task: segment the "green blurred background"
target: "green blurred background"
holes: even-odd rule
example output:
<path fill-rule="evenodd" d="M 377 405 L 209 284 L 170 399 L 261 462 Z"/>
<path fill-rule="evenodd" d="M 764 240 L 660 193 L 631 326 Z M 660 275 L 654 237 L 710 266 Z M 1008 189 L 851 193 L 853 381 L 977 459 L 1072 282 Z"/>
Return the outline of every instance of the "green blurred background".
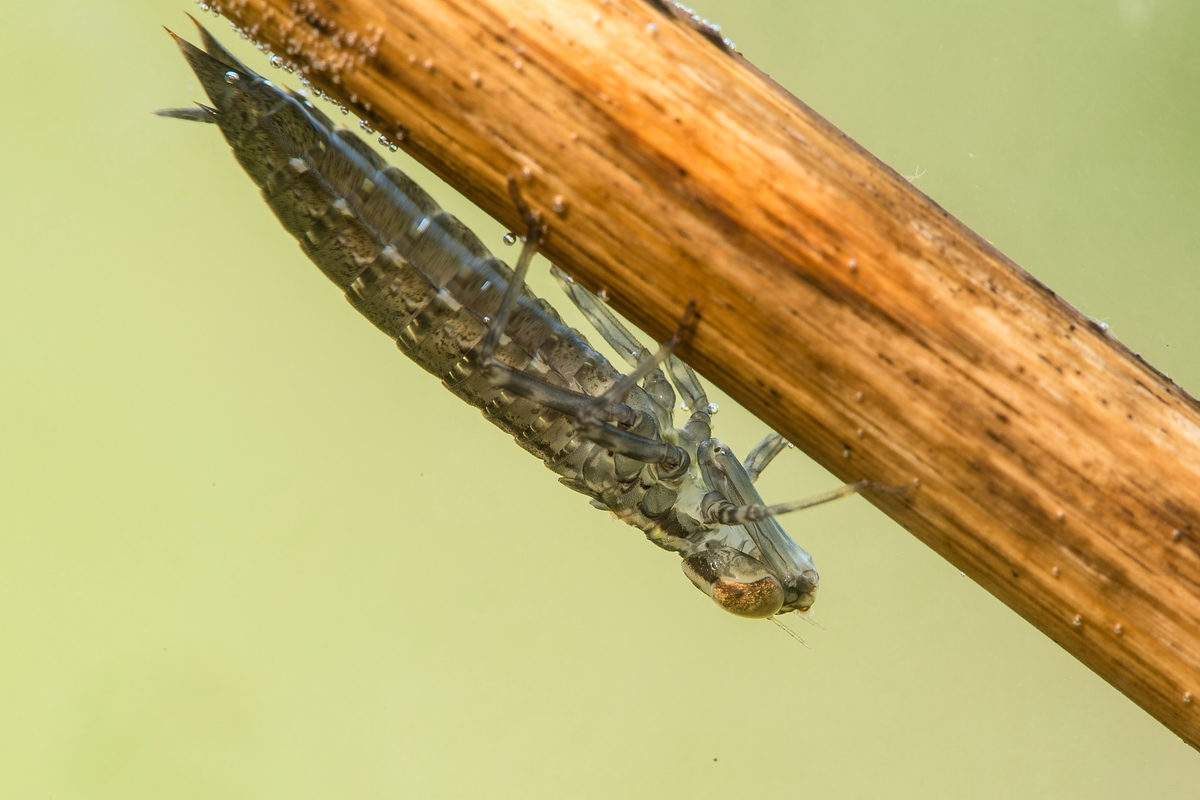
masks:
<path fill-rule="evenodd" d="M 5 90 L 0 207 L 4 276 L 0 310 L 0 795 L 5 798 L 651 797 L 1194 798 L 1200 795 L 1200 755 L 859 498 L 790 518 L 788 527 L 821 567 L 820 630 L 804 626 L 809 652 L 771 626 L 725 616 L 682 578 L 677 561 L 597 511 L 402 356 L 344 303 L 273 219 L 213 128 L 157 118 L 148 112 L 203 96 L 160 24 L 189 33 L 182 0 L 3 2 L 0 48 Z M 1200 385 L 1200 240 L 1200 6 L 1190 0 L 756 2 L 699 2 L 751 60 L 1149 360 L 1194 392 Z M 789 499 L 836 485 L 832 477 L 791 451 L 763 478 L 768 499 Z M 500 249 L 501 228 L 416 167 L 437 198 Z M 726 400 L 718 434 L 743 454 L 765 427 Z M 561 303 L 542 266 L 537 287 Z M 206 18 L 229 41 L 227 23 Z"/>

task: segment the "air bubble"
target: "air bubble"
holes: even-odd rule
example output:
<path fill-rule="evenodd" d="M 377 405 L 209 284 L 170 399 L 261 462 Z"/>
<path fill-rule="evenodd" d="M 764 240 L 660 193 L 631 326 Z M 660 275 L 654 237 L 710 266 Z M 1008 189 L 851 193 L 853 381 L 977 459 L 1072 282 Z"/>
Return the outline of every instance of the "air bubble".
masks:
<path fill-rule="evenodd" d="M 373 134 L 374 130 L 366 120 L 360 120 L 360 128 L 368 134 Z"/>
<path fill-rule="evenodd" d="M 561 195 L 557 195 L 553 198 L 551 208 L 557 214 L 562 215 L 566 209 L 565 199 Z"/>
<path fill-rule="evenodd" d="M 474 71 L 470 73 L 470 80 L 473 85 L 477 87 L 481 85 L 481 77 L 479 73 Z"/>
<path fill-rule="evenodd" d="M 279 70 L 283 65 L 283 60 L 280 56 L 276 55 L 272 55 L 269 60 L 270 65 L 274 68 Z"/>
<path fill-rule="evenodd" d="M 227 71 L 224 76 L 225 81 L 227 84 L 234 85 L 238 83 L 240 79 L 240 75 L 234 71 Z"/>
<path fill-rule="evenodd" d="M 647 24 L 645 29 L 646 33 L 652 36 L 656 36 L 658 32 L 658 26 L 652 22 Z"/>
<path fill-rule="evenodd" d="M 604 302 L 607 302 L 609 298 L 608 290 L 602 287 L 597 293 L 597 298 Z"/>
<path fill-rule="evenodd" d="M 518 237 L 512 232 L 508 232 L 504 234 L 503 239 L 505 245 L 510 246 L 514 245 L 516 242 Z"/>
<path fill-rule="evenodd" d="M 706 407 L 707 412 L 710 416 L 714 416 L 720 411 L 718 404 L 714 402 L 710 402 Z"/>
<path fill-rule="evenodd" d="M 1083 619 L 1081 615 L 1077 614 L 1072 618 L 1071 624 L 1076 627 L 1081 627 L 1083 623 Z"/>

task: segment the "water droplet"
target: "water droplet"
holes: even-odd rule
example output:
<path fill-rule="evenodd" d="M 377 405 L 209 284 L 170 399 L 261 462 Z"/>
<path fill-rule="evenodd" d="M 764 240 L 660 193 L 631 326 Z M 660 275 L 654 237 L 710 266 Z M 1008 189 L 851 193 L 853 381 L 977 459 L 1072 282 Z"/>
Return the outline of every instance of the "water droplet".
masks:
<path fill-rule="evenodd" d="M 349 115 L 349 109 L 345 106 L 339 104 L 339 110 L 342 115 Z"/>
<path fill-rule="evenodd" d="M 865 433 L 862 428 L 858 428 L 855 432 L 856 438 L 862 439 Z"/>
<path fill-rule="evenodd" d="M 557 195 L 553 198 L 551 208 L 557 214 L 562 215 L 565 211 L 566 207 L 564 198 L 560 195 Z"/>
<path fill-rule="evenodd" d="M 473 85 L 477 87 L 481 85 L 481 75 L 477 72 L 474 71 L 470 73 L 470 79 Z"/>
<path fill-rule="evenodd" d="M 789 442 L 787 444 L 787 448 L 790 449 L 795 449 L 796 446 L 793 443 Z"/>
<path fill-rule="evenodd" d="M 388 147 L 390 152 L 394 152 L 393 153 L 398 151 L 398 145 L 394 143 L 390 143 Z"/>
<path fill-rule="evenodd" d="M 1181 530 L 1177 528 L 1173 530 L 1171 535 L 1172 541 L 1177 542 L 1181 540 L 1183 535 Z"/>
<path fill-rule="evenodd" d="M 1083 623 L 1083 619 L 1081 615 L 1077 614 L 1073 618 L 1071 622 L 1073 626 L 1077 627 L 1081 627 Z"/>
<path fill-rule="evenodd" d="M 715 416 L 720 410 L 718 404 L 714 402 L 710 402 L 706 408 L 707 413 L 711 416 Z"/>
<path fill-rule="evenodd" d="M 608 290 L 602 287 L 597 293 L 597 298 L 604 302 L 607 302 L 609 298 Z"/>
<path fill-rule="evenodd" d="M 235 71 L 227 71 L 224 76 L 225 82 L 228 84 L 233 85 L 237 84 L 240 80 L 240 75 Z"/>
<path fill-rule="evenodd" d="M 490 323 L 491 321 L 491 317 L 486 315 L 482 317 L 482 321 L 486 324 Z"/>
<path fill-rule="evenodd" d="M 858 262 L 856 258 L 851 258 L 848 262 L 848 267 L 849 271 L 853 273 L 857 271 L 858 267 Z"/>
<path fill-rule="evenodd" d="M 270 65 L 274 68 L 279 70 L 283 65 L 283 60 L 280 56 L 276 55 L 272 55 L 269 60 Z"/>
<path fill-rule="evenodd" d="M 434 61 L 431 59 L 426 59 L 422 62 L 422 66 L 425 71 L 430 73 L 434 71 L 435 65 Z"/>
<path fill-rule="evenodd" d="M 517 240 L 517 236 L 511 232 L 507 232 L 503 237 L 504 244 L 510 246 L 515 244 Z"/>
<path fill-rule="evenodd" d="M 532 170 L 527 166 L 521 168 L 521 175 L 524 181 L 529 181 L 532 179 Z"/>
<path fill-rule="evenodd" d="M 518 71 L 523 71 L 523 61 L 518 59 L 513 62 L 514 68 Z"/>
<path fill-rule="evenodd" d="M 855 398 L 856 402 L 862 402 L 864 397 L 863 393 L 860 391 L 855 393 Z"/>
<path fill-rule="evenodd" d="M 1185 692 L 1182 697 L 1182 701 L 1186 704 L 1190 704 L 1193 700 L 1193 696 L 1191 692 Z"/>
<path fill-rule="evenodd" d="M 1123 628 L 1122 624 L 1118 623 L 1113 626 L 1113 630 L 1114 634 L 1120 636 L 1123 632 Z"/>
<path fill-rule="evenodd" d="M 1060 574 L 1060 570 L 1057 566 L 1053 566 L 1050 572 L 1051 572 L 1052 577 L 1058 578 Z"/>
<path fill-rule="evenodd" d="M 646 33 L 652 36 L 656 36 L 658 32 L 658 26 L 652 22 L 647 24 L 645 29 Z"/>
<path fill-rule="evenodd" d="M 360 128 L 368 134 L 373 134 L 374 130 L 366 120 L 360 120 Z"/>
<path fill-rule="evenodd" d="M 1063 510 L 1059 509 L 1056 514 L 1056 520 L 1059 522 L 1063 522 L 1065 519 L 1065 513 Z"/>
<path fill-rule="evenodd" d="M 849 448 L 848 447 L 844 447 L 842 453 L 842 457 L 845 458 L 849 458 L 851 454 L 851 452 Z"/>
<path fill-rule="evenodd" d="M 199 10 L 203 12 L 208 12 L 209 8 L 208 4 L 201 1 L 198 5 Z"/>

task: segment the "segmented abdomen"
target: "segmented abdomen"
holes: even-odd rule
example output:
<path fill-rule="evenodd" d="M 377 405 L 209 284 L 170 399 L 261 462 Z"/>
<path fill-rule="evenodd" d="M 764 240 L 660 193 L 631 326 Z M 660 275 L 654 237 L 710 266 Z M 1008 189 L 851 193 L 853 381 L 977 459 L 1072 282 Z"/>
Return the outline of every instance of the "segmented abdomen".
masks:
<path fill-rule="evenodd" d="M 403 172 L 386 164 L 349 130 L 335 129 L 331 121 L 301 98 L 281 91 L 277 109 L 241 132 L 222 129 L 243 166 L 259 184 L 270 207 L 320 269 L 345 292 L 351 303 L 423 368 L 441 378 L 451 391 L 475 406 L 583 492 L 583 472 L 600 468 L 598 446 L 575 438 L 573 426 L 556 411 L 499 390 L 480 373 L 471 352 L 481 342 L 511 278 L 512 269 L 490 253 L 470 230 L 439 206 Z M 497 359 L 552 383 L 596 396 L 618 379 L 619 373 L 574 330 L 565 325 L 550 305 L 526 290 L 507 325 Z M 635 408 L 651 411 L 651 399 L 637 386 L 625 401 Z"/>

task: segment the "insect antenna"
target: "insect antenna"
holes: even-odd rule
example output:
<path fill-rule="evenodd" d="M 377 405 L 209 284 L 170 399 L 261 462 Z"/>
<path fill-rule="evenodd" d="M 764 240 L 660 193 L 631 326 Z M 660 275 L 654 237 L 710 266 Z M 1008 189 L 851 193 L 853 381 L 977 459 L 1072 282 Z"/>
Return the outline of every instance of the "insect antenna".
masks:
<path fill-rule="evenodd" d="M 807 649 L 811 650 L 812 649 L 803 638 L 802 638 L 790 628 L 778 620 L 777 617 L 769 617 L 768 620 L 786 632 L 789 636 L 797 641 Z"/>

